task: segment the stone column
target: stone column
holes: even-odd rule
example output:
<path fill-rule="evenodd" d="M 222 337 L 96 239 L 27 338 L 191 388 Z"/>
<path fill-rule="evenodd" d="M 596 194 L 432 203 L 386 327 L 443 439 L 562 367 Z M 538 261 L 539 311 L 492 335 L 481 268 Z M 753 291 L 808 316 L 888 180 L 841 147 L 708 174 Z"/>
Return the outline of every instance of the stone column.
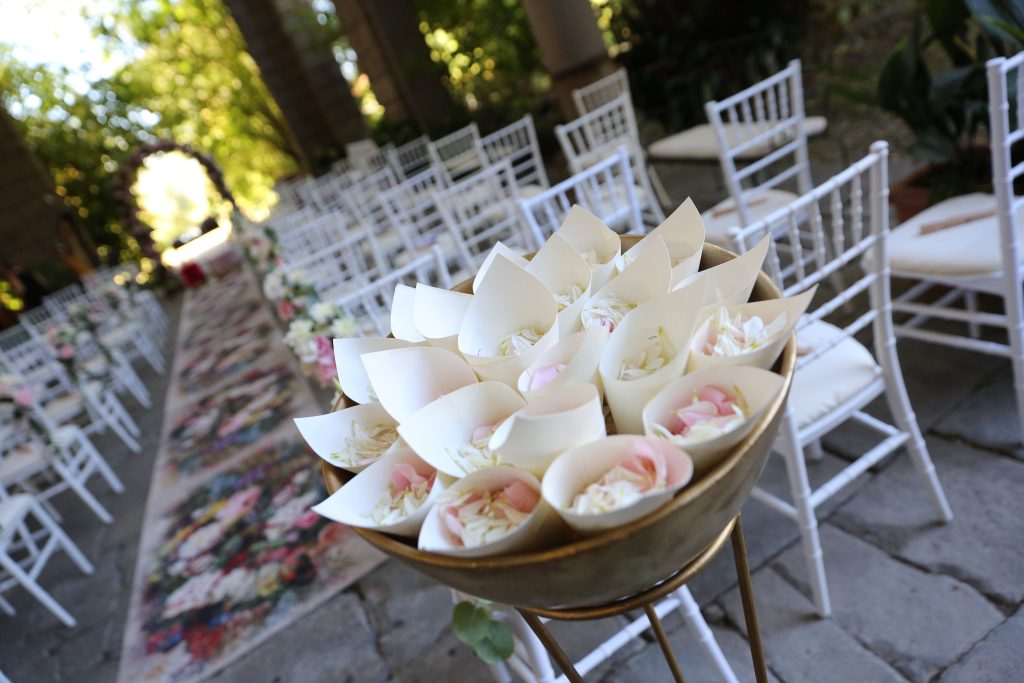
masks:
<path fill-rule="evenodd" d="M 615 67 L 608 53 L 589 0 L 522 0 L 528 20 L 541 53 L 541 59 L 552 76 L 552 87 L 563 115 L 569 118 L 575 118 L 579 115 L 572 101 L 571 91 L 596 80 L 614 71 Z"/>
<path fill-rule="evenodd" d="M 421 130 L 434 133 L 445 133 L 452 119 L 454 104 L 443 84 L 441 67 L 431 60 L 425 41 L 418 27 L 418 18 L 408 0 L 333 0 L 341 28 L 358 57 L 360 67 L 369 77 L 374 93 L 383 107 L 385 119 L 392 123 L 415 122 Z"/>
<path fill-rule="evenodd" d="M 346 106 L 328 112 L 323 103 L 333 98 L 353 98 L 328 47 L 321 46 L 320 51 L 327 54 L 314 55 L 311 41 L 300 49 L 290 32 L 275 0 L 226 0 L 226 4 L 242 34 L 249 52 L 259 68 L 262 77 L 282 113 L 296 148 L 299 152 L 306 170 L 318 168 L 331 158 L 341 156 L 346 139 L 364 137 L 365 128 L 353 135 L 345 116 Z M 337 79 L 324 76 L 324 66 L 329 66 L 327 59 L 334 63 Z M 319 93 L 320 89 L 335 91 Z"/>

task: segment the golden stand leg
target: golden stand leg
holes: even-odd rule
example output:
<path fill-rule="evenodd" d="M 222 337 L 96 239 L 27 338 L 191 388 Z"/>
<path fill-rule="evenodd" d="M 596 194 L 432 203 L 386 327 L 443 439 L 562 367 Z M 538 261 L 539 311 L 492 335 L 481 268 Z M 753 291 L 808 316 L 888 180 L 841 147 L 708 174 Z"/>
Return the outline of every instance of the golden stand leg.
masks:
<path fill-rule="evenodd" d="M 575 667 L 541 620 L 541 615 L 550 619 L 574 621 L 604 618 L 642 607 L 650 620 L 652 629 L 676 683 L 684 683 L 683 675 L 653 604 L 686 583 L 701 571 L 719 552 L 727 538 L 731 541 L 751 653 L 757 683 L 767 683 L 767 671 L 758 627 L 746 546 L 738 514 L 723 530 L 712 544 L 700 555 L 676 573 L 644 593 L 603 605 L 565 610 L 522 608 L 517 609 L 570 682 L 584 683 Z"/>

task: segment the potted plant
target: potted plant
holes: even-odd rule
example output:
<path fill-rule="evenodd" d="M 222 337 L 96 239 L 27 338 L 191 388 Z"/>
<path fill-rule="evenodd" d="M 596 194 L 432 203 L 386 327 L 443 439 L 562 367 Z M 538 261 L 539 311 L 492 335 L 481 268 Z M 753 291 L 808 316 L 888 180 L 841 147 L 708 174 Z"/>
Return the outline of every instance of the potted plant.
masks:
<path fill-rule="evenodd" d="M 995 56 L 1008 56 L 1024 49 L 1024 6 L 1014 0 L 917 0 L 917 14 L 912 33 L 898 44 L 883 67 L 878 84 L 878 102 L 885 109 L 899 116 L 913 132 L 914 141 L 908 150 L 924 164 L 892 187 L 890 197 L 900 221 L 904 221 L 936 201 L 969 191 L 991 191 L 991 170 L 987 139 L 988 112 L 985 62 Z"/>

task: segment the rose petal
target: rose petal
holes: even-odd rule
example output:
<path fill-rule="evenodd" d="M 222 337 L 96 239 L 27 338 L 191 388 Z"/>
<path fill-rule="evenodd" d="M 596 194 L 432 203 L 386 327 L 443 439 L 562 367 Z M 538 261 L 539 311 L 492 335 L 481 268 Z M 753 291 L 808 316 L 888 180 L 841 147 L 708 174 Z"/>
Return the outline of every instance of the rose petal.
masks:
<path fill-rule="evenodd" d="M 523 513 L 530 513 L 536 507 L 540 494 L 522 481 L 516 481 L 504 488 L 503 493 L 513 507 Z"/>

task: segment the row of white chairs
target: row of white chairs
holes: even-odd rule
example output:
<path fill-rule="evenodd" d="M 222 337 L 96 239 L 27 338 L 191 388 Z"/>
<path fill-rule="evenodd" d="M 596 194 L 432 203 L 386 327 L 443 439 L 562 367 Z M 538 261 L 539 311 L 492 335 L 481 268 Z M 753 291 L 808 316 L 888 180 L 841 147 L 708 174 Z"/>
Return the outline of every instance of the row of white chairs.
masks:
<path fill-rule="evenodd" d="M 75 626 L 75 618 L 38 583 L 39 575 L 52 553 L 62 548 L 85 574 L 92 573 L 92 566 L 60 526 L 61 516 L 51 502 L 55 496 L 70 490 L 102 523 L 111 524 L 112 516 L 88 486 L 96 475 L 114 492 L 123 492 L 123 484 L 89 437 L 110 430 L 132 451 L 139 452 L 141 430 L 117 395 L 128 392 L 143 409 L 150 406 L 149 393 L 129 360 L 129 354 L 163 373 L 165 366 L 162 351 L 170 325 L 156 298 L 150 292 L 137 292 L 130 304 L 116 309 L 103 296 L 110 282 L 137 274 L 119 269 L 100 269 L 85 276 L 82 283 L 45 297 L 43 305 L 23 315 L 18 325 L 0 333 L 0 375 L 11 375 L 30 389 L 30 399 L 18 408 L 7 403 L 0 407 L 0 612 L 14 616 L 14 608 L 2 595 L 15 586 L 23 587 L 68 627 Z M 68 307 L 90 305 L 103 319 L 95 334 L 79 334 L 75 340 L 77 377 L 62 364 L 48 334 L 49 326 L 71 321 Z M 99 344 L 110 344 L 105 352 Z"/>

